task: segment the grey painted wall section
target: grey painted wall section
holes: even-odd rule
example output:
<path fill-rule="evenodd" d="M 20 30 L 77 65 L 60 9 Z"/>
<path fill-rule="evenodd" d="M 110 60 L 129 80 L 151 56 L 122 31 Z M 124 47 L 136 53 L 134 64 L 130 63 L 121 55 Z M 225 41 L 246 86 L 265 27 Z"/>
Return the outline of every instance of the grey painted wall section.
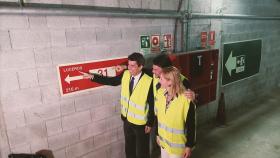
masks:
<path fill-rule="evenodd" d="M 223 47 L 223 43 L 248 40 L 253 39 L 262 39 L 262 56 L 260 72 L 258 75 L 230 85 L 223 87 L 219 87 L 218 96 L 220 91 L 225 93 L 226 110 L 228 114 L 233 114 L 237 110 L 247 107 L 242 106 L 244 103 L 252 101 L 257 97 L 266 93 L 277 86 L 279 86 L 280 72 L 279 68 L 280 64 L 279 60 L 280 58 L 279 52 L 280 52 L 279 40 L 280 32 L 280 21 L 266 20 L 249 20 L 227 19 L 195 19 L 190 21 L 189 33 L 189 50 L 197 50 L 200 46 L 200 32 L 214 30 L 216 33 L 216 48 L 220 49 L 221 55 L 222 58 Z M 236 14 L 256 15 L 263 16 L 280 16 L 280 1 L 274 0 L 263 1 L 261 0 L 240 0 L 236 1 L 228 0 L 206 0 L 200 1 L 192 0 L 191 2 L 190 11 L 196 13 Z M 199 113 L 198 114 L 199 123 L 203 123 L 211 121 L 216 116 L 218 102 L 217 101 L 198 109 Z M 221 66 L 219 69 L 220 74 L 222 73 Z"/>
<path fill-rule="evenodd" d="M 121 87 L 107 87 L 77 95 L 65 97 L 60 97 L 56 66 L 60 64 L 126 56 L 132 52 L 140 50 L 139 35 L 146 34 L 152 34 L 173 33 L 174 27 L 174 20 L 160 19 L 107 18 L 101 17 L 59 16 L 40 16 L 0 15 L 0 133 L 0 157 L 4 158 L 11 152 L 35 152 L 40 149 L 47 148 L 53 150 L 56 158 L 98 157 L 105 158 L 124 158 L 124 139 L 120 117 L 119 93 Z M 214 30 L 216 31 L 216 48 L 220 49 L 222 55 L 223 43 L 260 38 L 263 40 L 261 68 L 259 75 L 219 89 L 225 92 L 227 112 L 232 112 L 237 108 L 243 108 L 242 104 L 249 101 L 273 88 L 279 84 L 280 74 L 279 51 L 280 21 L 214 19 L 194 20 L 190 22 L 188 47 L 191 51 L 200 46 L 200 32 Z M 199 13 L 250 14 L 266 15 L 264 16 L 276 15 L 280 16 L 280 2 L 276 0 L 191 0 L 190 5 L 190 11 Z M 176 9 L 179 1 L 161 0 L 79 0 L 52 0 L 51 2 L 57 4 L 73 4 L 99 6 L 172 10 Z M 212 121 L 217 111 L 217 101 L 198 109 L 199 124 Z M 24 2 L 37 3 L 47 3 L 43 0 L 28 0 Z M 186 1 L 183 5 L 188 9 Z M 4 1 L 17 2 L 11 0 Z"/>

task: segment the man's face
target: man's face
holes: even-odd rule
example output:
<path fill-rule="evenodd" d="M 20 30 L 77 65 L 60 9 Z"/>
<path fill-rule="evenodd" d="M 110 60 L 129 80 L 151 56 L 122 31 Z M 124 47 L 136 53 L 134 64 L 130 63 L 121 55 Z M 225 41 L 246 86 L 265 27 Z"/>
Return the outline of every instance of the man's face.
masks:
<path fill-rule="evenodd" d="M 142 70 L 143 66 L 141 64 L 139 67 L 136 61 L 132 61 L 128 60 L 128 69 L 131 75 L 134 76 L 138 75 Z"/>
<path fill-rule="evenodd" d="M 152 67 L 152 71 L 156 78 L 160 78 L 160 76 L 162 72 L 162 68 L 156 65 L 153 65 Z"/>

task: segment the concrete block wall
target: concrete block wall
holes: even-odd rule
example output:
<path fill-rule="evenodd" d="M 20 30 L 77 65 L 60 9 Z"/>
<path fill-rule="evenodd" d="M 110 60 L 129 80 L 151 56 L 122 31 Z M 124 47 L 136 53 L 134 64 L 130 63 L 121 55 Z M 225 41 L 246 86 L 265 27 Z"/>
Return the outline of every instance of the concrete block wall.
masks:
<path fill-rule="evenodd" d="M 0 15 L 0 133 L 0 158 L 6 158 L 10 152 L 35 152 L 40 149 L 47 148 L 53 150 L 56 158 L 96 157 L 105 158 L 117 157 L 124 158 L 124 139 L 120 114 L 119 97 L 120 87 L 106 87 L 77 95 L 65 97 L 60 97 L 56 65 L 61 64 L 126 56 L 132 52 L 140 50 L 139 35 L 152 34 L 173 33 L 174 25 L 174 20 L 166 19 L 107 18 L 103 17 L 64 16 L 50 16 Z M 201 20 L 194 19 L 190 22 L 188 48 L 193 51 L 200 46 L 200 32 L 205 31 L 216 30 L 216 47 L 222 52 L 223 43 L 261 38 L 263 42 L 262 49 L 262 57 L 260 73 L 256 76 L 234 84 L 218 89 L 225 92 L 227 112 L 232 112 L 237 108 L 243 108 L 242 105 L 269 91 L 278 85 L 280 76 L 279 61 L 279 21 L 267 20 L 207 19 Z M 279 1 L 275 0 L 240 0 L 236 1 L 222 0 L 192 0 L 190 4 L 190 11 L 198 13 L 252 14 L 267 16 L 280 16 Z M 176 9 L 179 1 L 161 0 L 107 0 L 85 0 L 79 1 L 71 0 L 54 0 L 50 2 L 56 4 L 73 4 L 99 6 L 172 10 Z M 208 122 L 215 116 L 217 109 L 217 101 L 198 109 L 198 123 Z M 43 0 L 25 0 L 25 2 L 36 3 L 50 3 Z M 18 2 L 14 0 L 0 0 L 3 1 Z M 186 1 L 183 5 L 187 8 Z M 221 68 L 218 69 L 221 75 Z"/>
<path fill-rule="evenodd" d="M 124 139 L 120 114 L 120 87 L 108 87 L 79 94 L 65 97 L 60 97 L 56 65 L 61 64 L 72 63 L 126 56 L 133 52 L 140 50 L 139 36 L 166 33 L 173 33 L 174 27 L 174 20 L 166 19 L 145 19 L 77 16 L 20 15 L 0 15 L 0 122 L 0 158 L 6 158 L 9 153 L 18 152 L 33 153 L 41 149 L 52 149 L 56 158 L 76 158 L 81 157 L 124 158 Z M 84 0 L 80 1 L 72 0 L 54 0 L 50 3 L 59 4 L 74 4 L 113 7 L 119 7 L 153 9 L 167 9 L 171 10 L 177 8 L 178 0 L 171 4 L 169 0 L 132 0 L 111 0 L 107 1 L 101 0 Z M 28 3 L 45 3 L 48 1 L 38 0 L 24 0 Z M 18 2 L 12 0 L 8 2 Z"/>
<path fill-rule="evenodd" d="M 190 21 L 189 33 L 189 50 L 197 50 L 200 46 L 200 32 L 214 30 L 216 33 L 216 48 L 220 49 L 220 60 L 223 52 L 223 43 L 255 39 L 262 39 L 262 57 L 261 61 L 260 72 L 255 76 L 239 82 L 234 83 L 224 87 L 218 87 L 219 92 L 223 90 L 225 93 L 225 98 L 227 114 L 230 116 L 238 109 L 246 108 L 244 104 L 249 102 L 270 91 L 270 90 L 279 86 L 280 73 L 279 65 L 280 65 L 279 61 L 280 57 L 279 53 L 280 49 L 279 43 L 277 39 L 280 35 L 280 20 L 253 20 L 231 19 L 194 19 Z M 269 0 L 265 1 L 259 0 L 239 0 L 235 1 L 229 0 L 206 0 L 201 1 L 191 1 L 190 11 L 196 13 L 231 14 L 259 15 L 262 16 L 280 16 L 280 1 L 274 0 Z M 217 110 L 218 100 L 198 109 L 198 117 L 199 123 L 209 122 L 215 117 Z M 219 66 L 220 77 L 219 75 L 219 81 L 221 78 L 222 70 Z M 219 96 L 219 93 L 218 94 L 217 100 Z"/>

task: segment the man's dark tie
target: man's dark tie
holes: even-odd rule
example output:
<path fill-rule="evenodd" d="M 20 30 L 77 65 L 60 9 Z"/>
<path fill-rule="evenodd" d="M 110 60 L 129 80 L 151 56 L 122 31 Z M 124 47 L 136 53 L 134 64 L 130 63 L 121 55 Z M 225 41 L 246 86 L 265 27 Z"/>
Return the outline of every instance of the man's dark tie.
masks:
<path fill-rule="evenodd" d="M 158 90 L 161 86 L 160 82 L 159 84 L 158 82 L 156 85 L 156 90 Z"/>
<path fill-rule="evenodd" d="M 129 88 L 130 96 L 132 94 L 134 82 L 134 77 L 132 77 L 130 81 Z"/>

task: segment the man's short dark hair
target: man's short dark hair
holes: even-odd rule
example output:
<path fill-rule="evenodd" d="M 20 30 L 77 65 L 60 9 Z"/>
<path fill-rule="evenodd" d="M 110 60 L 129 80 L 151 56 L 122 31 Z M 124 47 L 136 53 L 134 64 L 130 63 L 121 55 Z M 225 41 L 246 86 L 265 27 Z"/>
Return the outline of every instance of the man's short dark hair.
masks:
<path fill-rule="evenodd" d="M 172 63 L 170 59 L 167 54 L 161 54 L 157 56 L 153 59 L 153 65 L 159 66 L 159 67 L 163 68 L 172 66 Z"/>
<path fill-rule="evenodd" d="M 144 66 L 145 65 L 145 61 L 144 57 L 141 53 L 135 52 L 133 53 L 128 56 L 128 60 L 132 61 L 136 61 L 137 65 L 140 66 Z"/>

